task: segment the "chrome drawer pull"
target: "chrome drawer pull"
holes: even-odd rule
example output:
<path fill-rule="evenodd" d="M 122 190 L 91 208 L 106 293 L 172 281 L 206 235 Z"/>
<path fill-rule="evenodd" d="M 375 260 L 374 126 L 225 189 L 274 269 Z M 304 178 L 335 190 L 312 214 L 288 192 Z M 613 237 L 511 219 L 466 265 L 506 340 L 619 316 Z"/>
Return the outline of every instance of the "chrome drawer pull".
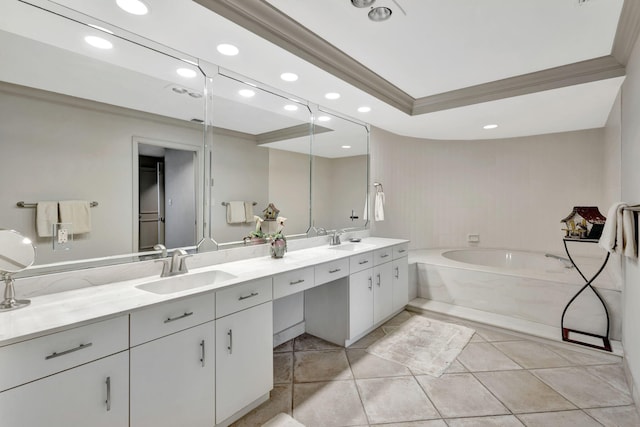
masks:
<path fill-rule="evenodd" d="M 336 269 L 332 270 L 329 271 L 330 275 L 331 274 L 341 271 L 341 269 L 339 268 Z"/>
<path fill-rule="evenodd" d="M 399 278 L 399 267 L 395 267 L 395 278 Z"/>
<path fill-rule="evenodd" d="M 397 251 L 399 252 L 397 253 L 403 253 L 407 251 L 403 249 L 402 249 Z"/>
<path fill-rule="evenodd" d="M 53 352 L 52 354 L 45 357 L 45 360 L 47 360 L 62 356 L 81 350 L 92 346 L 92 342 L 90 342 L 86 344 L 80 344 L 78 347 L 67 350 L 60 352 Z"/>
<path fill-rule="evenodd" d="M 105 404 L 106 402 L 106 410 L 109 411 L 111 410 L 111 381 L 110 377 L 107 377 L 106 382 L 106 386 L 107 398 Z"/>
<path fill-rule="evenodd" d="M 360 261 L 359 264 L 361 265 L 365 264 L 369 262 L 368 260 L 362 260 L 364 261 Z"/>
<path fill-rule="evenodd" d="M 369 285 L 368 287 L 370 291 L 371 289 L 372 291 L 372 285 L 373 287 L 372 283 L 373 283 L 372 277 L 369 277 L 368 279 Z"/>
<path fill-rule="evenodd" d="M 305 281 L 304 279 L 298 279 L 300 280 L 290 282 L 290 285 L 293 285 L 301 283 Z"/>
<path fill-rule="evenodd" d="M 200 360 L 203 368 L 205 365 L 205 340 L 202 340 L 200 344 L 201 348 L 201 358 Z"/>
<path fill-rule="evenodd" d="M 186 312 L 182 315 L 174 318 L 170 318 L 170 317 L 165 320 L 164 323 L 168 323 L 181 319 L 188 317 L 194 314 L 193 312 Z"/>
<path fill-rule="evenodd" d="M 229 344 L 227 348 L 228 348 L 229 354 L 232 354 L 232 350 L 233 344 L 232 339 L 233 341 L 232 330 L 230 329 L 227 334 L 229 338 Z"/>
<path fill-rule="evenodd" d="M 260 294 L 257 292 L 253 292 L 249 295 L 245 296 L 241 296 L 238 298 L 240 301 L 257 296 Z"/>
<path fill-rule="evenodd" d="M 380 258 L 385 258 L 389 256 L 389 254 L 385 253 L 386 254 L 382 254 L 381 253 Z"/>
<path fill-rule="evenodd" d="M 377 286 L 380 287 L 381 285 L 381 275 L 379 274 L 377 274 Z"/>

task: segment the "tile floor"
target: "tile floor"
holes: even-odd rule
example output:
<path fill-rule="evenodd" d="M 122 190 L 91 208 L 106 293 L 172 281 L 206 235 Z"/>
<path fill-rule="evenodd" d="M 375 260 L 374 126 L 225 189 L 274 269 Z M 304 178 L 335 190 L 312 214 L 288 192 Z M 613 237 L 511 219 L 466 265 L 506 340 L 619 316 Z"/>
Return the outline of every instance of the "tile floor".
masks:
<path fill-rule="evenodd" d="M 413 372 L 404 366 L 368 354 L 364 349 L 385 333 L 378 329 L 346 349 L 305 334 L 274 349 L 274 386 L 270 400 L 237 421 L 234 426 L 260 426 L 280 412 L 287 413 L 306 426 L 370 426 L 377 425 L 413 427 L 506 426 L 574 426 L 579 427 L 602 426 L 639 427 L 640 418 L 629 392 L 620 358 L 597 352 L 576 351 L 562 346 L 544 344 L 468 322 L 433 314 L 426 317 L 463 324 L 476 330 L 475 335 L 445 373 L 438 378 Z M 386 324 L 399 324 L 413 314 L 405 311 Z"/>

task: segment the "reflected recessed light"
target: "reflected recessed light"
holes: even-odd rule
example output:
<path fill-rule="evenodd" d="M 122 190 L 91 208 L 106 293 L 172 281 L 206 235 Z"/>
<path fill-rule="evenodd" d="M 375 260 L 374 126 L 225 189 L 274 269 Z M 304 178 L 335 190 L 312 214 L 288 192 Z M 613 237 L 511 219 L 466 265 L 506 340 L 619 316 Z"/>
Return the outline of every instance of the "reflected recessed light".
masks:
<path fill-rule="evenodd" d="M 342 145 L 341 148 L 345 149 L 349 149 L 352 147 L 349 145 Z"/>
<path fill-rule="evenodd" d="M 316 119 L 320 122 L 325 122 L 330 120 L 332 119 L 328 116 L 320 116 Z"/>
<path fill-rule="evenodd" d="M 242 96 L 248 98 L 255 96 L 255 92 L 252 90 L 246 89 L 242 89 L 237 92 Z"/>
<path fill-rule="evenodd" d="M 224 55 L 229 56 L 234 56 L 239 54 L 239 50 L 236 46 L 229 44 L 219 44 L 217 47 L 218 52 Z"/>
<path fill-rule="evenodd" d="M 496 124 L 489 124 L 484 126 L 483 125 L 483 129 L 489 130 L 490 129 L 494 129 L 498 127 L 498 125 Z"/>
<path fill-rule="evenodd" d="M 362 106 L 357 109 L 358 112 L 363 113 L 370 112 L 371 110 L 371 108 L 367 106 Z"/>
<path fill-rule="evenodd" d="M 335 100 L 340 98 L 340 94 L 339 93 L 331 92 L 326 94 L 325 93 L 325 98 L 331 100 Z"/>
<path fill-rule="evenodd" d="M 122 9 L 127 12 L 131 14 L 138 15 L 146 15 L 149 11 L 149 7 L 143 2 L 139 0 L 116 0 L 117 5 Z"/>
<path fill-rule="evenodd" d="M 92 46 L 101 49 L 109 49 L 113 48 L 113 44 L 109 41 L 100 37 L 94 36 L 85 36 L 85 41 Z"/>
<path fill-rule="evenodd" d="M 185 78 L 192 78 L 196 77 L 197 73 L 195 70 L 187 68 L 180 68 L 176 70 L 177 74 Z"/>
<path fill-rule="evenodd" d="M 93 24 L 89 24 L 89 26 L 103 32 L 110 34 L 114 34 L 113 32 L 103 27 L 98 26 Z"/>
<path fill-rule="evenodd" d="M 189 92 L 189 96 L 196 99 L 202 98 L 204 96 L 200 93 L 196 92 Z"/>
<path fill-rule="evenodd" d="M 351 0 L 351 2 L 355 7 L 362 8 L 368 7 L 372 5 L 375 1 L 376 0 Z"/>
<path fill-rule="evenodd" d="M 170 89 L 176 93 L 180 94 L 184 94 L 188 92 L 188 90 L 184 88 L 180 87 L 172 87 L 172 89 Z"/>
<path fill-rule="evenodd" d="M 294 73 L 288 72 L 286 72 L 281 74 L 281 79 L 288 82 L 293 82 L 298 80 L 298 75 Z"/>
<path fill-rule="evenodd" d="M 284 106 L 284 109 L 288 111 L 296 111 L 298 110 L 298 106 L 291 104 L 289 104 Z"/>
<path fill-rule="evenodd" d="M 384 7 L 380 6 L 382 7 L 376 7 L 371 9 L 368 14 L 370 20 L 377 22 L 385 21 L 391 17 L 392 13 L 391 9 Z"/>

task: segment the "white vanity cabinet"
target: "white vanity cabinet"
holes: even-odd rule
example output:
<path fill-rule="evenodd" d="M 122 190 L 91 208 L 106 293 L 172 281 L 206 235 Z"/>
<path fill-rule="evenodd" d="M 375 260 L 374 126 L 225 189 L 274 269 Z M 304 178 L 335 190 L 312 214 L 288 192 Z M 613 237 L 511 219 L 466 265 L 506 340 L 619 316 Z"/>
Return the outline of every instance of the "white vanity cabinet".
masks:
<path fill-rule="evenodd" d="M 392 266 L 393 284 L 393 311 L 395 312 L 401 310 L 408 304 L 409 300 L 408 273 L 408 245 L 405 244 L 394 246 Z"/>
<path fill-rule="evenodd" d="M 349 337 L 355 337 L 360 335 L 374 325 L 374 307 L 373 270 L 368 268 L 350 275 L 349 280 Z"/>
<path fill-rule="evenodd" d="M 215 297 L 213 292 L 162 304 L 131 313 L 130 385 L 131 389 L 130 414 L 132 427 L 189 425 L 194 427 L 214 425 L 215 390 L 214 379 L 215 328 L 214 321 Z"/>
<path fill-rule="evenodd" d="M 393 313 L 393 290 L 392 267 L 392 263 L 390 259 L 389 261 L 379 265 L 376 265 L 373 269 L 373 286 L 374 294 L 373 298 L 374 324 L 380 323 Z"/>
<path fill-rule="evenodd" d="M 271 277 L 240 285 L 244 287 L 237 289 L 233 287 L 216 293 L 218 301 L 227 300 L 227 311 L 236 311 L 216 319 L 216 355 L 215 360 L 216 424 L 229 423 L 229 418 L 269 393 L 273 386 L 273 310 Z"/>
<path fill-rule="evenodd" d="M 62 427 L 107 426 L 111 427 L 128 426 L 129 372 L 129 359 L 127 349 L 127 316 L 120 317 L 95 323 L 21 342 L 0 348 L 0 365 L 3 373 L 0 385 L 0 423 L 4 427 L 41 426 Z"/>

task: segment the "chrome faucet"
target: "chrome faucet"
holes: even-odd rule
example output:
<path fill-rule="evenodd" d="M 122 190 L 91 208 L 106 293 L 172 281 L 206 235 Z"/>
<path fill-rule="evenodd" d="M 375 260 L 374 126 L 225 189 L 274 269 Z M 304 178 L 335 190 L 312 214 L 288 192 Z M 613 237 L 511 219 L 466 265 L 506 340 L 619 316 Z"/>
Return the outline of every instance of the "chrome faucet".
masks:
<path fill-rule="evenodd" d="M 574 268 L 573 264 L 571 262 L 568 258 L 563 257 L 552 254 L 545 254 L 545 257 L 556 259 L 560 261 L 564 264 L 565 268 L 569 269 Z"/>
<path fill-rule="evenodd" d="M 167 251 L 166 247 L 162 244 L 157 244 L 153 246 L 153 250 L 156 251 L 161 251 L 161 256 L 162 258 L 167 257 Z"/>
<path fill-rule="evenodd" d="M 337 230 L 334 230 L 332 237 L 331 235 L 330 245 L 334 246 L 335 245 L 341 245 L 340 236 L 343 232 L 336 229 Z"/>
<path fill-rule="evenodd" d="M 185 250 L 181 249 L 177 249 L 173 251 L 170 261 L 168 259 L 158 260 L 163 262 L 163 269 L 160 277 L 167 277 L 176 275 L 180 274 L 184 274 L 188 273 L 188 270 L 185 259 L 191 256 Z"/>

